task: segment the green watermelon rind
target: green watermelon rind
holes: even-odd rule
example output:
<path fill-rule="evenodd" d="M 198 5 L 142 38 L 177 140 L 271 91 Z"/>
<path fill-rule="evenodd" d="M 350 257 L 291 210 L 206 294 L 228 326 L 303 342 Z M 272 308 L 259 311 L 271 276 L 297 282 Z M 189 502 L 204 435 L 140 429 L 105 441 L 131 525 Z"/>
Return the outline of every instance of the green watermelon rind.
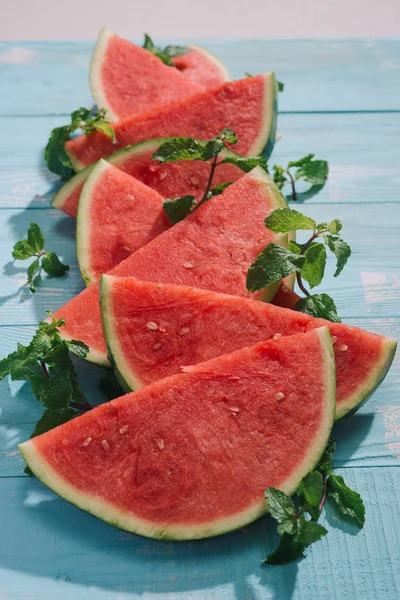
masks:
<path fill-rule="evenodd" d="M 384 337 L 383 340 L 379 359 L 374 368 L 370 372 L 368 377 L 358 389 L 356 393 L 351 396 L 345 401 L 342 402 L 337 406 L 335 420 L 337 422 L 349 417 L 359 409 L 371 396 L 387 375 L 394 358 L 397 346 L 397 341 L 388 337 Z"/>
<path fill-rule="evenodd" d="M 268 512 L 267 502 L 263 499 L 239 513 L 208 522 L 193 525 L 175 524 L 159 524 L 129 515 L 110 504 L 88 495 L 72 487 L 51 467 L 35 448 L 33 439 L 19 445 L 19 449 L 24 459 L 38 479 L 64 499 L 81 509 L 112 525 L 133 533 L 160 540 L 180 541 L 206 538 L 224 534 L 247 525 Z M 336 387 L 335 364 L 331 336 L 327 327 L 322 327 L 316 331 L 320 341 L 323 360 L 323 366 L 321 379 L 325 384 L 324 394 L 321 394 L 321 402 L 324 408 L 320 428 L 302 462 L 278 487 L 291 496 L 296 490 L 302 478 L 316 466 L 324 450 L 332 430 L 335 407 Z"/>

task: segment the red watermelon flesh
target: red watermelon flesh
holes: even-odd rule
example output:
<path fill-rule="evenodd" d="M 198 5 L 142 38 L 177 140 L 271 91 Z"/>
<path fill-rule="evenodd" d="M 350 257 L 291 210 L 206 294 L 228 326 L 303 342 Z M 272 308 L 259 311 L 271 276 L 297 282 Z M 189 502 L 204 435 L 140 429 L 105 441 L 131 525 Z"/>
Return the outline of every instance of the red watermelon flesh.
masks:
<path fill-rule="evenodd" d="M 20 446 L 21 453 L 39 479 L 61 496 L 93 515 L 129 531 L 156 538 L 190 539 L 213 536 L 239 527 L 261 516 L 267 509 L 264 493 L 266 487 L 273 486 L 292 494 L 302 478 L 315 466 L 327 443 L 333 422 L 335 395 L 334 363 L 329 332 L 325 327 L 304 335 L 282 338 L 277 342 L 269 341 L 187 368 L 185 372 L 160 381 L 138 392 L 129 394 L 105 404 Z"/>
<path fill-rule="evenodd" d="M 176 68 L 180 71 L 183 76 L 191 81 L 209 88 L 216 87 L 225 82 L 231 79 L 229 73 L 224 65 L 213 55 L 201 47 L 191 45 L 187 48 L 191 51 L 181 56 L 175 57 L 172 61 Z"/>
<path fill-rule="evenodd" d="M 277 292 L 272 300 L 272 304 L 279 307 L 286 308 L 293 310 L 296 310 L 296 306 L 297 302 L 302 298 L 282 281 L 279 287 Z"/>
<path fill-rule="evenodd" d="M 121 38 L 104 28 L 100 32 L 93 54 L 90 69 L 90 84 L 94 100 L 99 108 L 106 109 L 108 120 L 116 121 L 148 110 L 174 100 L 186 98 L 203 90 L 204 86 L 183 76 L 178 69 L 166 65 L 157 57 L 147 50 Z"/>
<path fill-rule="evenodd" d="M 158 139 L 131 146 L 108 156 L 106 160 L 122 171 L 144 183 L 151 188 L 155 190 L 165 198 L 172 198 L 177 196 L 192 195 L 200 199 L 204 193 L 210 173 L 210 168 L 208 164 L 201 161 L 180 161 L 173 163 L 160 163 L 151 159 L 153 154 L 166 139 Z M 76 217 L 79 199 L 82 188 L 94 165 L 91 165 L 76 175 L 61 187 L 52 200 L 52 205 L 71 216 Z M 234 181 L 243 176 L 243 171 L 234 165 L 224 164 L 217 167 L 213 181 L 215 185 L 229 181 Z M 227 156 L 233 152 L 224 151 Z"/>
<path fill-rule="evenodd" d="M 85 283 L 99 280 L 100 276 L 113 268 L 130 255 L 169 228 L 171 224 L 163 209 L 164 198 L 157 192 L 102 159 L 95 166 L 87 180 L 80 196 L 77 224 L 77 253 L 80 270 Z"/>
<path fill-rule="evenodd" d="M 283 239 L 265 228 L 263 219 L 273 210 L 285 206 L 285 201 L 265 171 L 257 167 L 227 188 L 222 195 L 212 198 L 190 216 L 154 239 L 118 265 L 111 273 L 118 276 L 134 276 L 139 279 L 192 286 L 240 296 L 270 299 L 276 291 L 275 285 L 255 295 L 250 294 L 246 287 L 247 269 L 269 242 L 286 243 Z M 63 335 L 84 341 L 90 348 L 89 360 L 107 365 L 106 350 L 101 325 L 98 284 L 92 284 L 55 313 L 56 318 L 63 318 L 67 325 L 62 329 Z"/>
<path fill-rule="evenodd" d="M 139 281 L 133 278 L 118 278 L 105 275 L 101 281 L 101 300 L 103 324 L 108 350 L 122 384 L 127 390 L 138 389 L 170 375 L 180 372 L 182 365 L 198 363 L 264 340 L 302 333 L 318 327 L 328 326 L 332 337 L 336 363 L 336 390 L 337 416 L 341 417 L 364 401 L 383 379 L 393 359 L 395 344 L 394 340 L 352 327 L 314 318 L 306 314 L 247 299 L 204 290 L 180 286 Z"/>
<path fill-rule="evenodd" d="M 180 101 L 175 101 L 160 107 L 148 110 L 144 113 L 125 119 L 114 125 L 117 143 L 113 144 L 111 138 L 101 132 L 96 131 L 88 135 L 83 135 L 67 142 L 65 148 L 76 170 L 80 170 L 117 150 L 150 139 L 164 137 L 180 137 L 184 136 L 206 140 L 218 135 L 225 127 L 231 128 L 237 135 L 239 139 L 233 150 L 244 156 L 254 156 L 260 154 L 266 146 L 268 157 L 271 152 L 275 141 L 277 108 L 275 76 L 271 73 L 225 83 L 218 87 L 195 95 Z"/>

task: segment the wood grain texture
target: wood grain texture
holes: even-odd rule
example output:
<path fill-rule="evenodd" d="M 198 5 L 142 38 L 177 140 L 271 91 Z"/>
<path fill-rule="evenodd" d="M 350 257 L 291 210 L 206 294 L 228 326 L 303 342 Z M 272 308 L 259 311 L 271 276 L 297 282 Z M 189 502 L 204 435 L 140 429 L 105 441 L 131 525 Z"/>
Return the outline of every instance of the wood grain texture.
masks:
<path fill-rule="evenodd" d="M 308 551 L 306 560 L 285 567 L 263 568 L 259 562 L 274 545 L 272 524 L 268 518 L 234 534 L 203 542 L 176 544 L 154 542 L 125 533 L 100 522 L 53 495 L 37 481 L 25 476 L 16 444 L 28 438 L 42 410 L 26 382 L 0 382 L 0 600 L 138 600 L 321 600 L 397 600 L 400 595 L 400 519 L 400 411 L 398 392 L 400 385 L 400 356 L 396 358 L 389 375 L 367 404 L 354 416 L 334 430 L 338 446 L 334 464 L 365 499 L 368 517 L 364 530 L 357 534 L 351 524 L 341 524 L 330 510 L 327 514 L 328 537 Z M 220 42 L 208 40 L 205 45 L 227 63 L 234 77 L 274 69 L 286 86 L 281 98 L 280 132 L 283 137 L 276 146 L 271 164 L 285 162 L 311 152 L 330 161 L 330 179 L 320 195 L 300 194 L 299 209 L 320 221 L 339 218 L 344 222 L 343 235 L 350 243 L 354 252 L 342 275 L 335 281 L 331 265 L 322 290 L 332 294 L 345 322 L 400 339 L 400 251 L 398 241 L 400 222 L 399 195 L 400 155 L 400 41 L 295 41 L 241 40 Z M 80 105 L 91 105 L 86 73 L 93 42 L 0 44 L 0 260 L 0 358 L 14 349 L 18 341 L 28 342 L 46 309 L 55 309 L 83 288 L 76 261 L 74 221 L 48 206 L 59 182 L 46 170 L 42 155 L 50 129 L 66 122 L 66 115 Z M 11 261 L 12 245 L 24 235 L 31 220 L 40 223 L 46 236 L 46 249 L 57 251 L 72 268 L 69 274 L 57 280 L 44 276 L 34 297 L 25 288 L 27 262 Z M 79 377 L 92 403 L 106 400 L 97 387 L 102 370 L 76 359 Z"/>

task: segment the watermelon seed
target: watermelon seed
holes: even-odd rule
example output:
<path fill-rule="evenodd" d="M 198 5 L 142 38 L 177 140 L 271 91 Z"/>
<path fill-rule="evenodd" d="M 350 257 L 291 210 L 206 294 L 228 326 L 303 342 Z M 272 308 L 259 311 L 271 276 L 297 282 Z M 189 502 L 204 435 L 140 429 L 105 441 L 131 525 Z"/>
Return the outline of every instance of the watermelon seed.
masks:
<path fill-rule="evenodd" d="M 166 330 L 164 326 L 160 325 L 159 327 L 159 331 L 163 333 L 167 331 Z"/>
<path fill-rule="evenodd" d="M 164 443 L 163 439 L 158 439 L 156 443 L 157 443 L 157 445 L 160 450 L 164 449 Z"/>
<path fill-rule="evenodd" d="M 167 475 L 169 476 L 173 473 L 170 471 L 171 470 L 167 471 Z"/>
<path fill-rule="evenodd" d="M 344 344 L 343 344 L 339 346 L 338 345 L 338 350 L 342 351 L 346 351 L 348 350 L 348 346 Z"/>
<path fill-rule="evenodd" d="M 189 180 L 192 185 L 196 186 L 200 183 L 198 178 L 194 177 L 190 177 Z"/>
<path fill-rule="evenodd" d="M 190 262 L 184 262 L 183 265 L 183 267 L 189 269 L 193 268 L 194 265 Z"/>
<path fill-rule="evenodd" d="M 277 333 L 273 336 L 273 340 L 275 340 L 275 341 L 279 339 L 282 335 L 281 333 Z"/>
<path fill-rule="evenodd" d="M 158 325 L 156 323 L 152 322 L 147 322 L 146 326 L 147 326 L 148 329 L 153 330 L 154 330 L 154 331 L 158 329 Z"/>
<path fill-rule="evenodd" d="M 102 444 L 103 448 L 107 450 L 109 449 L 109 445 L 107 441 L 106 440 L 102 440 Z"/>
<path fill-rule="evenodd" d="M 334 346 L 335 342 L 336 344 L 337 338 L 336 336 L 332 336 L 331 341 L 332 339 L 332 343 Z"/>
<path fill-rule="evenodd" d="M 128 425 L 126 425 L 122 427 L 119 431 L 120 434 L 124 434 L 128 429 Z"/>
<path fill-rule="evenodd" d="M 239 413 L 239 408 L 235 407 L 229 407 L 229 411 L 230 410 L 235 413 Z"/>
<path fill-rule="evenodd" d="M 277 402 L 278 401 L 279 401 L 283 399 L 284 398 L 284 394 L 282 392 L 278 392 L 276 395 Z"/>
<path fill-rule="evenodd" d="M 287 286 L 284 284 L 282 284 L 281 288 L 282 292 L 287 293 L 289 290 L 288 286 Z"/>
<path fill-rule="evenodd" d="M 154 349 L 157 350 L 161 347 L 161 343 L 158 343 L 154 345 Z"/>
<path fill-rule="evenodd" d="M 182 336 L 189 332 L 189 328 L 185 327 L 184 327 L 179 331 L 179 335 Z"/>
<path fill-rule="evenodd" d="M 159 171 L 159 180 L 163 180 L 167 177 L 168 173 L 165 171 Z"/>
<path fill-rule="evenodd" d="M 92 439 L 93 438 L 89 437 L 88 438 L 87 437 L 83 443 L 83 446 L 87 446 L 91 443 Z"/>

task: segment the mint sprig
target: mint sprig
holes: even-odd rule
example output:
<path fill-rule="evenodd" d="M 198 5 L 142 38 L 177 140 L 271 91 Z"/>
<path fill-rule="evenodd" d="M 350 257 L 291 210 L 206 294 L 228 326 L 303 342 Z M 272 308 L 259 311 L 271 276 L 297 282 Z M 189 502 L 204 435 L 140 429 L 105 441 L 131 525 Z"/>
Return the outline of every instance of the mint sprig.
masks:
<path fill-rule="evenodd" d="M 209 163 L 210 173 L 203 195 L 199 201 L 189 195 L 166 200 L 164 204 L 164 211 L 173 224 L 177 223 L 196 210 L 209 199 L 214 196 L 221 194 L 232 182 L 225 182 L 216 186 L 212 185 L 215 172 L 219 165 L 226 164 L 233 164 L 243 171 L 248 172 L 257 166 L 261 166 L 267 172 L 267 164 L 264 156 L 252 157 L 242 157 L 238 155 L 227 155 L 218 160 L 222 151 L 226 148 L 226 144 L 235 144 L 239 142 L 235 133 L 229 128 L 224 128 L 218 136 L 207 141 L 203 141 L 190 138 L 173 138 L 163 142 L 151 158 L 161 163 L 167 163 L 186 160 L 198 160 Z"/>
<path fill-rule="evenodd" d="M 113 128 L 105 118 L 106 111 L 102 109 L 98 111 L 81 107 L 71 113 L 71 124 L 54 128 L 51 132 L 44 153 L 44 157 L 49 170 L 60 176 L 62 180 L 66 181 L 75 175 L 71 160 L 65 150 L 64 144 L 70 139 L 72 134 L 78 130 L 82 130 L 86 135 L 96 130 L 100 131 L 111 138 L 113 143 L 116 143 L 115 133 Z"/>
<path fill-rule="evenodd" d="M 278 165 L 274 165 L 273 170 L 273 180 L 277 187 L 281 190 L 286 184 L 290 184 L 292 189 L 292 199 L 297 200 L 296 182 L 302 180 L 312 185 L 321 188 L 325 185 L 329 173 L 329 169 L 327 161 L 314 159 L 315 154 L 308 154 L 302 158 L 294 161 L 289 161 L 286 168 Z"/>
<path fill-rule="evenodd" d="M 57 277 L 64 275 L 69 270 L 69 266 L 62 263 L 56 253 L 44 250 L 44 246 L 45 240 L 41 228 L 35 223 L 30 223 L 27 234 L 27 238 L 17 242 L 14 246 L 12 253 L 13 258 L 17 260 L 26 260 L 35 256 L 35 260 L 29 265 L 27 272 L 27 280 L 31 292 L 34 293 L 36 289 L 34 284 L 42 269 L 50 276 Z"/>
<path fill-rule="evenodd" d="M 268 555 L 263 562 L 271 565 L 285 564 L 296 560 L 302 557 L 306 548 L 327 534 L 327 530 L 317 522 L 325 505 L 326 500 L 332 501 L 341 514 L 354 520 L 361 529 L 365 521 L 365 507 L 360 495 L 345 484 L 342 476 L 333 474 L 331 462 L 336 445 L 335 441 L 331 438 L 315 470 L 307 474 L 301 481 L 296 491 L 294 500 L 280 490 L 273 488 L 268 488 L 265 493 L 270 515 L 277 521 L 277 531 L 280 536 L 280 542 L 278 548 Z M 308 514 L 311 518 L 307 519 Z"/>
<path fill-rule="evenodd" d="M 187 54 L 190 50 L 184 46 L 170 45 L 163 48 L 155 45 L 153 41 L 149 35 L 145 34 L 144 38 L 143 48 L 149 51 L 159 58 L 165 64 L 172 67 L 176 66 L 172 61 L 173 58 Z"/>
<path fill-rule="evenodd" d="M 298 285 L 305 297 L 297 303 L 296 309 L 313 316 L 327 319 L 334 322 L 340 322 L 336 307 L 332 298 L 326 294 L 311 294 L 305 286 L 304 281 L 308 283 L 311 289 L 319 285 L 323 281 L 327 259 L 327 248 L 336 256 L 336 265 L 335 278 L 341 273 L 351 254 L 351 248 L 344 240 L 337 235 L 342 229 L 342 223 L 337 219 L 330 222 L 317 224 L 314 220 L 293 209 L 285 208 L 273 211 L 265 220 L 265 224 L 268 229 L 278 234 L 301 230 L 313 232 L 305 244 L 299 244 L 291 240 L 286 249 L 271 242 L 259 255 L 255 262 L 250 266 L 247 276 L 247 289 L 251 292 L 258 291 L 277 281 L 295 272 Z"/>

